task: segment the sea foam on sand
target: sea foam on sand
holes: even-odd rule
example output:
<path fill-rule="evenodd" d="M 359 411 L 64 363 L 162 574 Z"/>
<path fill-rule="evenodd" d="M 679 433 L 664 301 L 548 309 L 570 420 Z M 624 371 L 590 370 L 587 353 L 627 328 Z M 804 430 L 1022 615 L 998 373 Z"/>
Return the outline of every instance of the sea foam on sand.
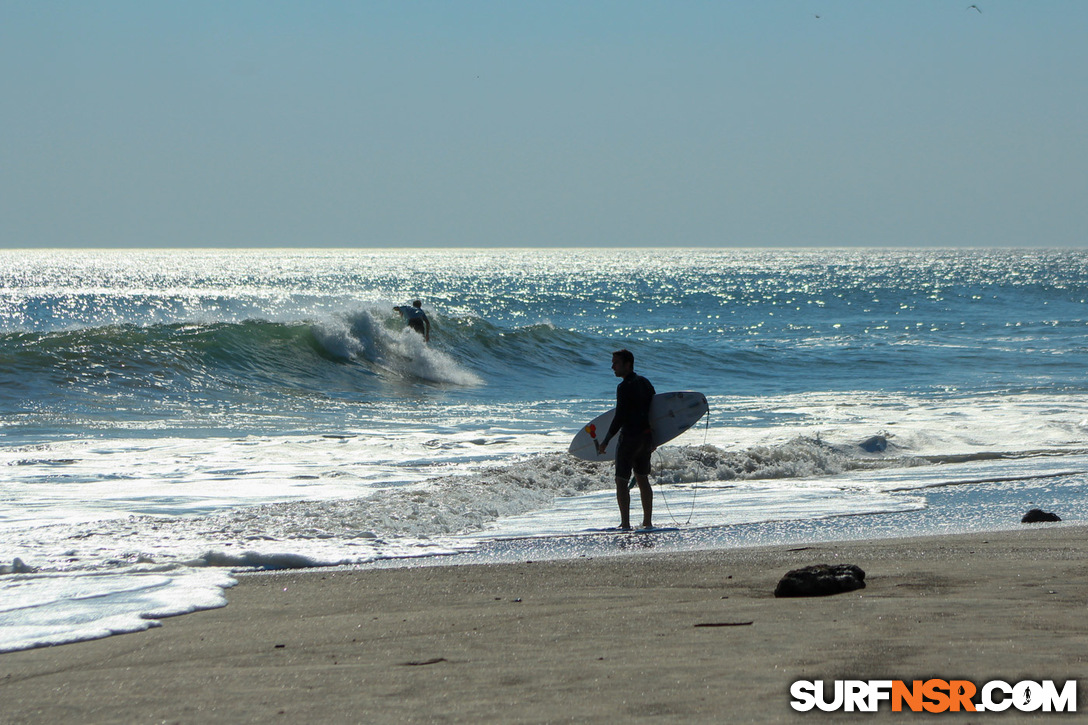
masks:
<path fill-rule="evenodd" d="M 164 567 L 159 570 L 149 569 L 143 572 L 99 573 L 14 574 L 0 579 L 0 653 L 36 647 L 71 643 L 144 630 L 161 625 L 159 619 L 223 606 L 227 603 L 224 590 L 237 582 L 226 569 L 195 569 L 187 567 Z"/>

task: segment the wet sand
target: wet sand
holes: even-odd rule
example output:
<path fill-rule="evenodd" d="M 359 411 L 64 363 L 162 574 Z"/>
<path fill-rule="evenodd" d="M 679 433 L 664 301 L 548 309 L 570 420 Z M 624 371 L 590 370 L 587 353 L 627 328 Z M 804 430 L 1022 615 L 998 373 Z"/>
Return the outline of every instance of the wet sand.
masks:
<path fill-rule="evenodd" d="M 877 679 L 1085 680 L 1088 672 L 1088 527 L 1046 525 L 1011 532 L 668 554 L 652 553 L 576 560 L 247 575 L 228 594 L 228 607 L 165 620 L 154 630 L 89 642 L 0 655 L 0 723 L 283 723 L 673 722 L 884 721 L 913 719 L 910 713 L 845 714 L 797 713 L 790 708 L 790 684 L 796 680 Z M 866 589 L 822 598 L 774 599 L 773 589 L 786 570 L 817 563 L 855 563 L 867 572 Z M 1007 712 L 1001 722 L 1066 719 L 1070 716 Z M 948 713 L 956 722 L 979 722 L 980 716 Z"/>

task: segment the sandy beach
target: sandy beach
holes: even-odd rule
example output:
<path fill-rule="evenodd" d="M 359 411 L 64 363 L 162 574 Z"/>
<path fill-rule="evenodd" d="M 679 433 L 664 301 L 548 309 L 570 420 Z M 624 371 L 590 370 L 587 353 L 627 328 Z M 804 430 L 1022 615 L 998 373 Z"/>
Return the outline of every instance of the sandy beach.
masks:
<path fill-rule="evenodd" d="M 0 656 L 0 721 L 5 723 L 488 722 L 774 722 L 806 719 L 911 719 L 910 712 L 845 713 L 796 713 L 790 706 L 790 684 L 797 680 L 959 678 L 981 684 L 991 680 L 1083 680 L 1088 670 L 1088 527 L 1045 525 L 1011 532 L 672 554 L 640 554 L 561 561 L 389 568 L 247 575 L 228 593 L 228 607 L 164 620 L 163 626 L 146 632 Z M 773 589 L 786 570 L 818 563 L 853 563 L 867 572 L 866 589 L 823 598 L 775 599 Z M 1000 716 L 1006 722 L 1070 716 L 1009 711 Z M 948 713 L 941 717 L 976 723 L 980 715 Z"/>

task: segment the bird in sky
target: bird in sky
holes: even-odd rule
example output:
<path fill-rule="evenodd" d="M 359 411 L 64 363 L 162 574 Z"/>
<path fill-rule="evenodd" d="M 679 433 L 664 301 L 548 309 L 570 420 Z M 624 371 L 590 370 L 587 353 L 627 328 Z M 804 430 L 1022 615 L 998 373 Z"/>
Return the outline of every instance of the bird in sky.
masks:
<path fill-rule="evenodd" d="M 973 4 L 967 7 L 967 9 L 973 9 L 977 11 L 977 12 L 981 14 L 982 12 L 980 8 L 977 5 Z"/>

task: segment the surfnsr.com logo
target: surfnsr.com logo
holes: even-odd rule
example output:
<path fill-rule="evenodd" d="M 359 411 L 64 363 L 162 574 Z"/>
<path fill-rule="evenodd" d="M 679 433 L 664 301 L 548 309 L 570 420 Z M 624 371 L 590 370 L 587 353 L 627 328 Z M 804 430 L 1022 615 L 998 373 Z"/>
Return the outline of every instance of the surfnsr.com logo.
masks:
<path fill-rule="evenodd" d="M 1077 712 L 1077 681 L 1068 680 L 1059 688 L 1053 680 L 1023 681 L 1012 684 L 999 680 L 990 681 L 980 687 L 968 680 L 927 679 L 908 682 L 900 680 L 835 680 L 830 688 L 822 681 L 797 680 L 790 686 L 791 706 L 794 710 L 805 712 L 815 709 L 823 711 L 876 712 L 885 701 L 893 712 L 903 711 L 940 713 L 947 712 L 1000 712 L 1012 709 L 1022 712 Z"/>

